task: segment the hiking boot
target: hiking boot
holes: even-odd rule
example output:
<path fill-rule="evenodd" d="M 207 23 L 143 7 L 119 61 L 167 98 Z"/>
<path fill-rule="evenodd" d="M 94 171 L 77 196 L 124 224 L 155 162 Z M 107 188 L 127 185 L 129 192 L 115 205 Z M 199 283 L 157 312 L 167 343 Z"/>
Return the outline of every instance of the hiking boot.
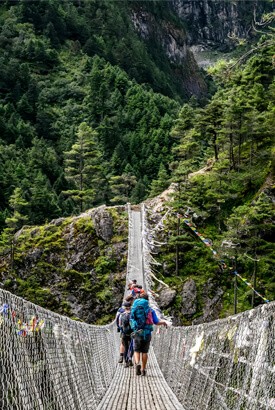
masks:
<path fill-rule="evenodd" d="M 128 362 L 130 367 L 134 366 L 133 365 L 133 364 L 132 360 L 129 360 Z"/>
<path fill-rule="evenodd" d="M 120 356 L 118 363 L 123 363 L 123 356 Z"/>
<path fill-rule="evenodd" d="M 139 364 L 137 365 L 136 366 L 136 375 L 141 375 L 141 365 Z"/>
<path fill-rule="evenodd" d="M 146 370 L 145 369 L 141 371 L 141 376 L 145 376 L 146 374 Z"/>

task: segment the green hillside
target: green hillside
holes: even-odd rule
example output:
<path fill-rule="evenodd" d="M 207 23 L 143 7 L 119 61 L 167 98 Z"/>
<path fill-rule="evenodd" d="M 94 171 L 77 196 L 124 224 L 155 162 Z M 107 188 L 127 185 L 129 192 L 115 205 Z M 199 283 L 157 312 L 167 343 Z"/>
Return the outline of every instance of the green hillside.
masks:
<path fill-rule="evenodd" d="M 274 72 L 275 66 L 274 17 L 271 2 L 261 2 L 251 27 L 253 2 L 249 6 L 249 13 L 245 15 L 244 5 L 234 6 L 245 22 L 238 21 L 238 32 L 250 31 L 246 39 L 234 38 L 236 49 L 223 61 L 219 60 L 206 71 L 198 69 L 189 45 L 204 35 L 204 30 L 191 34 L 190 24 L 176 12 L 176 3 L 150 1 L 146 2 L 73 0 L 61 2 L 57 0 L 25 1 L 1 1 L 0 10 L 0 224 L 1 280 L 7 289 L 40 303 L 43 298 L 43 288 L 51 289 L 55 267 L 51 260 L 51 247 L 60 247 L 58 274 L 68 276 L 67 270 L 77 277 L 85 289 L 100 293 L 98 287 L 88 286 L 90 277 L 83 267 L 70 270 L 64 262 L 62 231 L 51 227 L 51 220 L 79 214 L 100 205 L 119 206 L 129 202 L 136 204 L 160 194 L 174 182 L 175 192 L 168 205 L 172 209 L 162 238 L 168 244 L 155 255 L 163 267 L 159 274 L 177 293 L 177 297 L 166 309 L 182 323 L 206 319 L 204 308 L 212 293 L 217 308 L 213 317 L 222 316 L 232 313 L 233 282 L 232 271 L 236 269 L 254 284 L 267 299 L 274 299 L 274 163 L 275 95 Z M 109 265 L 108 247 L 102 237 L 89 263 L 98 262 L 101 286 L 110 284 L 107 276 L 113 277 L 117 268 L 124 274 L 125 260 Z M 225 259 L 228 271 L 225 275 L 221 265 L 183 223 L 178 224 L 176 213 L 184 214 L 189 209 L 193 222 L 205 237 L 211 238 L 221 259 Z M 32 265 L 30 282 L 27 262 L 28 254 L 45 244 L 47 257 L 39 267 L 42 279 L 35 278 L 36 262 Z M 197 307 L 193 314 L 184 313 L 184 283 L 194 281 L 196 288 Z M 243 287 L 239 299 L 238 309 L 242 310 L 263 302 L 261 298 L 252 299 L 250 289 Z M 122 227 L 114 241 L 119 244 L 127 239 Z M 31 235 L 38 225 L 50 227 L 41 231 L 35 240 Z M 58 296 L 64 302 L 69 294 L 58 289 Z M 48 295 L 50 307 L 55 308 L 58 300 Z M 16 232 L 27 225 L 23 240 Z M 221 38 L 222 49 L 228 48 L 227 39 Z M 205 25 L 206 18 L 201 17 L 195 24 Z M 68 307 L 59 311 L 74 316 Z M 44 274 L 50 277 L 50 287 L 45 280 Z M 222 19 L 229 10 L 224 5 Z M 39 289 L 38 293 L 28 291 L 33 287 Z M 101 301 L 105 294 L 102 288 Z M 86 320 L 86 310 L 82 317 Z"/>
<path fill-rule="evenodd" d="M 86 208 L 102 203 L 109 203 L 118 196 L 116 186 L 119 177 L 130 186 L 125 192 L 119 192 L 119 197 L 136 202 L 144 199 L 152 178 L 157 176 L 160 163 L 171 161 L 169 131 L 179 109 L 179 102 L 153 91 L 154 85 L 159 83 L 158 90 L 163 91 L 159 85 L 170 83 L 169 76 L 157 68 L 143 44 L 134 32 L 127 15 L 127 6 L 122 2 L 84 2 L 78 5 L 73 2 L 46 1 L 36 2 L 6 2 L 1 8 L 0 13 L 1 24 L 0 95 L 1 167 L 0 171 L 1 197 L 1 227 L 10 212 L 10 200 L 16 188 L 20 188 L 27 203 L 25 213 L 30 223 L 41 223 L 54 217 L 78 212 L 81 208 L 77 193 L 73 196 L 65 193 L 72 191 L 92 190 L 96 184 L 98 190 L 82 205 Z M 97 175 L 101 182 L 91 180 L 91 185 L 80 186 L 77 177 L 72 179 L 68 167 L 68 154 L 80 138 L 89 138 L 89 132 L 93 135 L 97 152 L 94 159 L 102 166 Z M 124 40 L 130 44 L 122 46 L 128 54 L 123 61 L 120 40 L 120 30 L 126 34 Z M 85 136 L 79 137 L 79 127 L 86 122 L 89 128 Z M 171 91 L 169 97 L 181 98 L 176 93 Z M 142 60 L 143 67 L 135 67 Z"/>
<path fill-rule="evenodd" d="M 211 71 L 215 78 L 218 87 L 217 91 L 210 101 L 203 109 L 187 103 L 182 108 L 171 132 L 171 137 L 178 141 L 178 145 L 174 148 L 175 160 L 170 166 L 173 171 L 173 180 L 175 184 L 175 191 L 170 201 L 171 214 L 167 217 L 165 232 L 160 233 L 160 242 L 166 241 L 167 245 L 159 251 L 158 260 L 163 267 L 162 271 L 163 279 L 177 290 L 178 297 L 175 303 L 179 307 L 183 303 L 180 293 L 183 283 L 194 280 L 197 286 L 198 307 L 196 314 L 190 316 L 193 321 L 201 315 L 206 299 L 214 301 L 216 312 L 212 318 L 234 313 L 233 298 L 234 288 L 234 270 L 246 280 L 238 279 L 238 311 L 263 303 L 265 299 L 274 300 L 275 294 L 274 258 L 275 254 L 274 233 L 274 220 L 275 216 L 274 157 L 275 103 L 274 62 L 275 43 L 272 30 L 270 34 L 262 38 L 244 64 L 237 64 L 233 61 L 219 63 Z M 217 256 L 213 256 L 212 252 L 184 222 L 186 217 L 203 237 L 210 239 Z M 160 179 L 153 181 L 154 194 L 161 193 Z M 246 285 L 245 281 L 251 284 L 263 297 L 256 295 L 252 296 L 251 287 Z M 178 318 L 178 312 L 173 305 L 167 310 Z M 178 212 L 183 219 L 177 218 Z"/>

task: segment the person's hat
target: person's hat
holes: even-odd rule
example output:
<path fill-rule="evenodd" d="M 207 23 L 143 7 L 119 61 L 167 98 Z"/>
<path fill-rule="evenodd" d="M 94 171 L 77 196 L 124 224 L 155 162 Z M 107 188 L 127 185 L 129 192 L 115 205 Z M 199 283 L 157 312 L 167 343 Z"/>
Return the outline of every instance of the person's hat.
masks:
<path fill-rule="evenodd" d="M 125 301 L 122 306 L 125 307 L 131 307 L 131 303 L 126 301 Z"/>

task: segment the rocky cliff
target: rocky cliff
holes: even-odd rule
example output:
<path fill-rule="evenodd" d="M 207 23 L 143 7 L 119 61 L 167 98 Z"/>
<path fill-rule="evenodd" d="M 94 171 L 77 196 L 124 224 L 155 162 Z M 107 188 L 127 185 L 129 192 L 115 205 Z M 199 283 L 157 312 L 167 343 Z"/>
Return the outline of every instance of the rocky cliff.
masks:
<path fill-rule="evenodd" d="M 74 217 L 56 219 L 43 226 L 25 226 L 15 235 L 13 269 L 11 269 L 11 252 L 0 257 L 0 275 L 1 287 L 36 304 L 72 318 L 90 323 L 104 324 L 113 320 L 116 312 L 121 304 L 125 286 L 128 244 L 128 215 L 124 206 L 111 207 L 101 206 Z M 159 296 L 157 298 L 160 308 L 173 317 L 174 324 L 179 325 L 207 321 L 217 318 L 221 309 L 222 290 L 209 279 L 203 285 L 190 278 L 177 277 L 170 281 L 174 274 L 174 254 L 169 254 L 162 268 L 169 286 L 165 286 L 156 280 L 154 287 Z M 150 225 L 153 230 L 162 216 L 163 209 L 162 205 L 163 199 L 161 195 L 150 202 Z M 171 226 L 161 230 L 161 240 L 167 241 L 171 233 Z M 157 253 L 161 250 L 157 248 L 152 252 Z M 161 254 L 166 251 L 162 247 Z"/>
<path fill-rule="evenodd" d="M 261 19 L 264 13 L 274 11 L 274 2 L 251 0 L 247 1 L 205 0 L 197 1 L 173 0 L 160 5 L 148 6 L 147 2 L 137 2 L 132 11 L 132 20 L 136 29 L 144 40 L 161 45 L 164 52 L 171 62 L 171 66 L 176 65 L 175 75 L 182 77 L 182 83 L 189 92 L 197 95 L 205 92 L 205 85 L 194 61 L 194 55 L 200 66 L 201 59 L 199 54 L 210 50 L 216 50 L 222 52 L 228 52 L 235 48 L 238 40 L 246 40 L 252 37 L 254 33 L 253 26 L 255 19 Z"/>
<path fill-rule="evenodd" d="M 161 8 L 157 10 L 148 6 L 148 2 L 136 2 L 132 8 L 131 18 L 136 30 L 144 41 L 160 67 L 168 60 L 171 66 L 165 69 L 172 72 L 177 83 L 185 92 L 187 97 L 193 95 L 200 96 L 206 93 L 206 85 L 202 74 L 199 69 L 194 57 L 187 43 L 187 34 L 185 28 L 175 16 L 167 13 L 167 8 L 163 16 L 161 12 Z"/>
<path fill-rule="evenodd" d="M 261 19 L 263 14 L 274 10 L 274 2 L 253 0 L 247 1 L 216 1 L 210 0 L 192 1 L 172 0 L 171 7 L 186 27 L 188 45 L 198 45 L 204 47 L 218 49 L 222 51 L 227 51 L 235 46 L 235 42 L 236 38 L 243 39 L 248 39 L 253 33 L 253 25 L 256 19 Z"/>
<path fill-rule="evenodd" d="M 128 230 L 128 216 L 124 207 L 108 207 L 102 206 L 86 212 L 77 217 L 60 218 L 40 227 L 24 227 L 16 234 L 15 241 L 13 269 L 10 269 L 11 263 L 10 254 L 0 257 L 0 278 L 3 288 L 28 300 L 64 315 L 91 323 L 104 323 L 112 320 L 121 303 L 125 285 L 127 254 Z"/>

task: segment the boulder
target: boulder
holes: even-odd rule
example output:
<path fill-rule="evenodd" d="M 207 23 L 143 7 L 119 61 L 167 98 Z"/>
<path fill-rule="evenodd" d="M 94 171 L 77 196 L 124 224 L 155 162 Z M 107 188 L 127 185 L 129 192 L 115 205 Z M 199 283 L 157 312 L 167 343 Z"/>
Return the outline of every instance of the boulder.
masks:
<path fill-rule="evenodd" d="M 165 288 L 160 292 L 159 297 L 158 304 L 161 309 L 166 308 L 171 305 L 175 298 L 176 294 L 176 290 L 173 290 L 169 288 Z"/>
<path fill-rule="evenodd" d="M 113 219 L 110 213 L 106 211 L 105 207 L 98 207 L 94 212 L 92 216 L 92 218 L 97 236 L 102 238 L 102 239 L 107 242 L 111 242 L 110 241 L 113 235 Z"/>
<path fill-rule="evenodd" d="M 208 322 L 215 320 L 219 318 L 219 314 L 222 308 L 222 300 L 223 290 L 217 284 L 214 280 L 210 278 L 204 285 L 202 294 L 203 304 L 204 305 L 203 310 L 203 315 L 194 321 L 194 324 L 198 324 Z"/>
<path fill-rule="evenodd" d="M 195 281 L 192 279 L 185 281 L 181 295 L 182 297 L 182 308 L 181 310 L 182 314 L 188 318 L 195 314 L 197 310 L 197 290 Z"/>

